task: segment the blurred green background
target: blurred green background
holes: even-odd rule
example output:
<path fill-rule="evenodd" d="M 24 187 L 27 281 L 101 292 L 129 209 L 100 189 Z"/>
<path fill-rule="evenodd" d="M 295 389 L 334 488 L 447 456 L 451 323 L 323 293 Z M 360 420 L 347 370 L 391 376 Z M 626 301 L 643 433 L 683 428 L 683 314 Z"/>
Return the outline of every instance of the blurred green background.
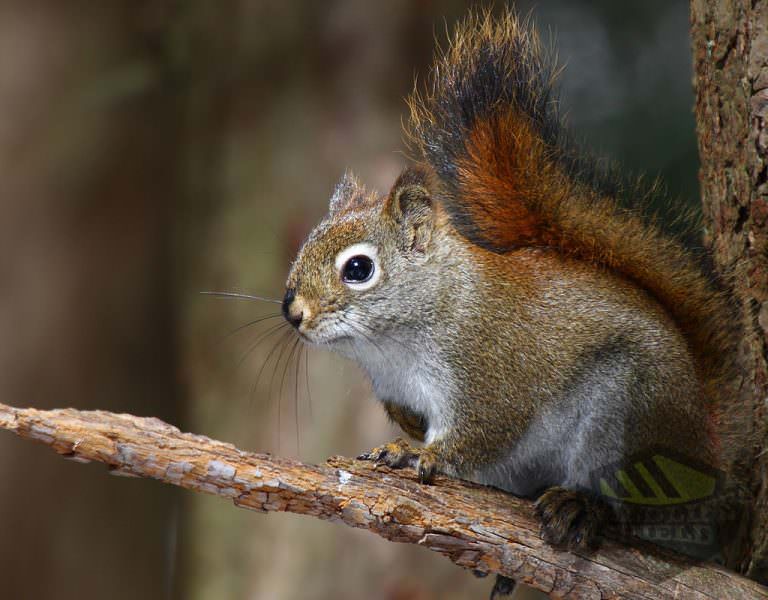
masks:
<path fill-rule="evenodd" d="M 400 124 L 415 74 L 425 77 L 434 46 L 471 3 L 445 0 L 336 1 L 166 1 L 0 0 L 0 356 L 0 401 L 18 406 L 98 408 L 161 417 L 185 429 L 232 442 L 245 449 L 274 452 L 318 463 L 333 454 L 354 455 L 395 435 L 355 367 L 318 350 L 289 356 L 271 318 L 228 336 L 236 327 L 276 312 L 275 305 L 219 300 L 198 294 L 206 290 L 236 290 L 280 297 L 288 266 L 304 235 L 323 214 L 334 183 L 349 166 L 370 186 L 385 192 L 405 163 Z M 366 598 L 390 600 L 485 597 L 491 586 L 427 550 L 385 542 L 368 533 L 293 515 L 260 515 L 233 508 L 230 503 L 165 487 L 155 482 L 108 477 L 103 467 L 70 464 L 46 450 L 0 434 L 0 574 L 3 598 L 146 598 L 235 599 Z M 660 176 L 678 202 L 698 201 L 687 4 L 684 0 L 625 3 L 606 0 L 543 0 L 517 3 L 556 44 L 564 69 L 562 104 L 575 133 L 600 155 L 620 161 L 628 170 Z"/>

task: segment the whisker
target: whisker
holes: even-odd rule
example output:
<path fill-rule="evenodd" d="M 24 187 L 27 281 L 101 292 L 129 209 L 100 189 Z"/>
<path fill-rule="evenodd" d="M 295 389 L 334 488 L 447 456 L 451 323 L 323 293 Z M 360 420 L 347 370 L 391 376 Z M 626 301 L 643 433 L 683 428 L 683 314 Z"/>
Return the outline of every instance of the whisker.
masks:
<path fill-rule="evenodd" d="M 381 335 L 385 337 L 389 340 L 397 344 L 405 350 L 409 350 L 410 346 L 399 339 L 393 337 L 384 331 L 375 331 L 369 326 L 363 323 L 358 323 L 359 326 L 366 329 L 372 334 L 377 334 Z"/>
<path fill-rule="evenodd" d="M 280 404 L 282 400 L 284 393 L 286 379 L 289 368 L 290 365 L 299 342 L 301 341 L 297 336 L 294 342 L 291 346 L 285 361 L 281 378 L 279 397 Z M 296 417 L 296 428 L 298 432 L 298 421 Z M 297 448 L 298 446 L 298 440 L 297 442 Z"/>
<path fill-rule="evenodd" d="M 282 318 L 282 314 L 277 313 L 258 318 L 241 325 L 225 334 L 221 339 L 217 340 L 216 344 L 221 344 L 235 334 L 245 329 L 253 326 L 264 321 L 276 318 Z"/>
<path fill-rule="evenodd" d="M 275 382 L 275 378 L 283 355 L 287 346 L 286 344 L 293 329 L 289 329 L 278 341 L 276 346 L 280 346 L 280 351 L 275 362 L 275 366 L 270 379 L 269 388 L 269 392 L 270 402 L 273 397 L 273 387 Z M 280 454 L 281 444 L 281 427 L 282 417 L 281 413 L 282 403 L 280 394 L 278 394 L 277 399 L 277 450 Z"/>
<path fill-rule="evenodd" d="M 367 341 L 372 345 L 379 351 L 383 358 L 388 358 L 382 347 L 373 339 L 371 335 L 367 334 L 365 329 L 363 329 L 362 324 L 355 323 L 344 318 L 345 317 L 340 317 L 340 320 L 347 325 L 351 327 L 356 331 Z"/>
<path fill-rule="evenodd" d="M 311 396 L 309 382 L 309 348 L 306 346 L 304 346 L 304 359 L 305 388 L 307 393 L 308 407 L 309 419 L 310 423 L 313 423 L 313 412 Z"/>
<path fill-rule="evenodd" d="M 270 388 L 270 395 L 272 394 L 272 390 L 275 383 L 275 378 L 277 377 L 277 373 L 280 367 L 280 363 L 284 354 L 285 354 L 285 350 L 289 347 L 287 343 L 288 343 L 289 336 L 287 332 L 286 334 L 282 336 L 279 342 L 281 346 L 280 352 L 277 357 L 275 365 L 275 369 L 272 371 L 272 375 L 270 381 L 269 390 Z M 280 388 L 279 393 L 280 395 L 282 392 L 282 388 Z M 281 397 L 278 395 L 278 399 Z M 283 379 L 284 382 L 284 376 Z"/>
<path fill-rule="evenodd" d="M 256 339 L 248 349 L 242 358 L 238 361 L 237 368 L 239 368 L 250 354 L 256 349 L 261 342 L 284 327 L 289 325 L 285 322 L 281 322 L 276 325 L 270 326 L 266 331 L 259 334 Z"/>
<path fill-rule="evenodd" d="M 301 451 L 299 429 L 299 404 L 298 400 L 299 390 L 299 376 L 301 363 L 301 359 L 303 347 L 298 345 L 301 341 L 301 340 L 297 338 L 297 343 L 295 347 L 298 348 L 295 364 L 296 367 L 294 375 L 294 403 L 295 421 L 296 435 L 297 457 L 301 459 Z"/>
<path fill-rule="evenodd" d="M 282 300 L 236 292 L 227 292 L 205 291 L 201 291 L 200 294 L 212 296 L 220 298 L 242 299 L 251 300 L 262 301 L 271 303 L 282 304 Z"/>
<path fill-rule="evenodd" d="M 285 334 L 277 340 L 268 353 L 259 370 L 251 389 L 251 395 L 252 397 L 258 387 L 259 382 L 264 370 L 277 349 L 279 348 L 282 341 L 286 337 Z M 285 323 L 282 323 L 277 326 L 272 328 L 270 335 L 280 332 L 283 328 L 289 324 Z"/>
<path fill-rule="evenodd" d="M 263 372 L 274 353 L 280 345 L 280 342 L 285 336 L 276 342 L 265 358 L 251 387 L 249 395 L 249 403 L 252 408 L 253 405 L 253 401 Z M 279 331 L 283 326 L 290 327 L 287 323 L 279 325 L 270 332 L 271 335 Z"/>

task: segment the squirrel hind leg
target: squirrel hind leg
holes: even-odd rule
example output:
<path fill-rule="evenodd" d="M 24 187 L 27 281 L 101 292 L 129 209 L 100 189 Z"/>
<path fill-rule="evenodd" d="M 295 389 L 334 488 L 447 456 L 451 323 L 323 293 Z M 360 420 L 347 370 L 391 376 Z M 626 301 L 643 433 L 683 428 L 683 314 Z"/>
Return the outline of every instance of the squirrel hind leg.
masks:
<path fill-rule="evenodd" d="M 499 600 L 510 597 L 515 588 L 516 584 L 515 580 L 505 576 L 497 574 L 494 585 L 491 591 L 490 600 Z"/>
<path fill-rule="evenodd" d="M 544 540 L 553 545 L 570 549 L 591 550 L 596 549 L 600 543 L 603 529 L 610 519 L 610 508 L 603 502 L 586 492 L 558 487 L 550 487 L 536 500 L 535 511 L 541 522 L 541 534 Z"/>
<path fill-rule="evenodd" d="M 500 600 L 504 598 L 512 598 L 512 593 L 516 590 L 516 580 L 500 574 L 496 574 L 494 585 L 489 596 L 489 600 Z M 488 576 L 488 572 L 482 571 L 472 571 L 476 578 L 484 578 Z"/>

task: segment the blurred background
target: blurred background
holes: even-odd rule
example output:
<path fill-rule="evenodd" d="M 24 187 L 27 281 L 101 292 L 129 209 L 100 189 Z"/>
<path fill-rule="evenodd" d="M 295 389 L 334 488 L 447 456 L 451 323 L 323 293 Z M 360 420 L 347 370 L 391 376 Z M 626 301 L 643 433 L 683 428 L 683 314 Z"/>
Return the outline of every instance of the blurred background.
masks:
<path fill-rule="evenodd" d="M 348 166 L 370 186 L 385 192 L 405 162 L 400 125 L 415 75 L 425 76 L 435 44 L 471 4 L 454 0 L 326 1 L 229 0 L 220 2 L 0 0 L 0 401 L 17 406 L 95 408 L 157 416 L 190 431 L 233 442 L 243 449 L 272 452 L 318 463 L 333 454 L 354 455 L 395 435 L 355 367 L 319 351 L 289 353 L 273 317 L 231 333 L 247 323 L 276 314 L 276 305 L 210 298 L 198 292 L 232 290 L 280 297 L 289 262 L 305 234 L 323 214 L 333 185 Z M 0 576 L 3 598 L 226 599 L 368 598 L 393 600 L 486 597 L 491 586 L 427 550 L 385 542 L 368 533 L 293 515 L 262 515 L 234 509 L 230 503 L 162 486 L 156 482 L 108 477 L 103 466 L 68 463 L 47 450 L 0 433 Z M 564 65 L 562 103 L 575 133 L 599 154 L 619 161 L 627 170 L 660 176 L 677 202 L 697 203 L 697 186 L 687 2 L 664 0 L 628 3 L 605 0 L 541 0 L 516 2 L 555 43 Z"/>

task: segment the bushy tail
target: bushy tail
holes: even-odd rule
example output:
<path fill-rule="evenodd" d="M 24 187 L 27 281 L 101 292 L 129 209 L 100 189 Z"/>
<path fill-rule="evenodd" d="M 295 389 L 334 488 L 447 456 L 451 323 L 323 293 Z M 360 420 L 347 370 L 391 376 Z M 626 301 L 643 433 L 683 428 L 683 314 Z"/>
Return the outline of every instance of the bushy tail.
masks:
<path fill-rule="evenodd" d="M 412 145 L 437 175 L 440 197 L 459 232 L 477 245 L 502 253 L 523 246 L 544 246 L 617 272 L 648 291 L 667 309 L 687 337 L 703 371 L 703 381 L 715 385 L 723 374 L 723 360 L 728 351 L 728 305 L 681 242 L 664 234 L 635 210 L 620 209 L 614 193 L 597 184 L 596 169 L 579 157 L 565 135 L 554 92 L 555 62 L 549 51 L 544 49 L 532 27 L 509 12 L 496 19 L 486 13 L 470 17 L 458 27 L 447 50 L 437 58 L 428 92 L 410 97 L 411 117 L 407 133 Z"/>

